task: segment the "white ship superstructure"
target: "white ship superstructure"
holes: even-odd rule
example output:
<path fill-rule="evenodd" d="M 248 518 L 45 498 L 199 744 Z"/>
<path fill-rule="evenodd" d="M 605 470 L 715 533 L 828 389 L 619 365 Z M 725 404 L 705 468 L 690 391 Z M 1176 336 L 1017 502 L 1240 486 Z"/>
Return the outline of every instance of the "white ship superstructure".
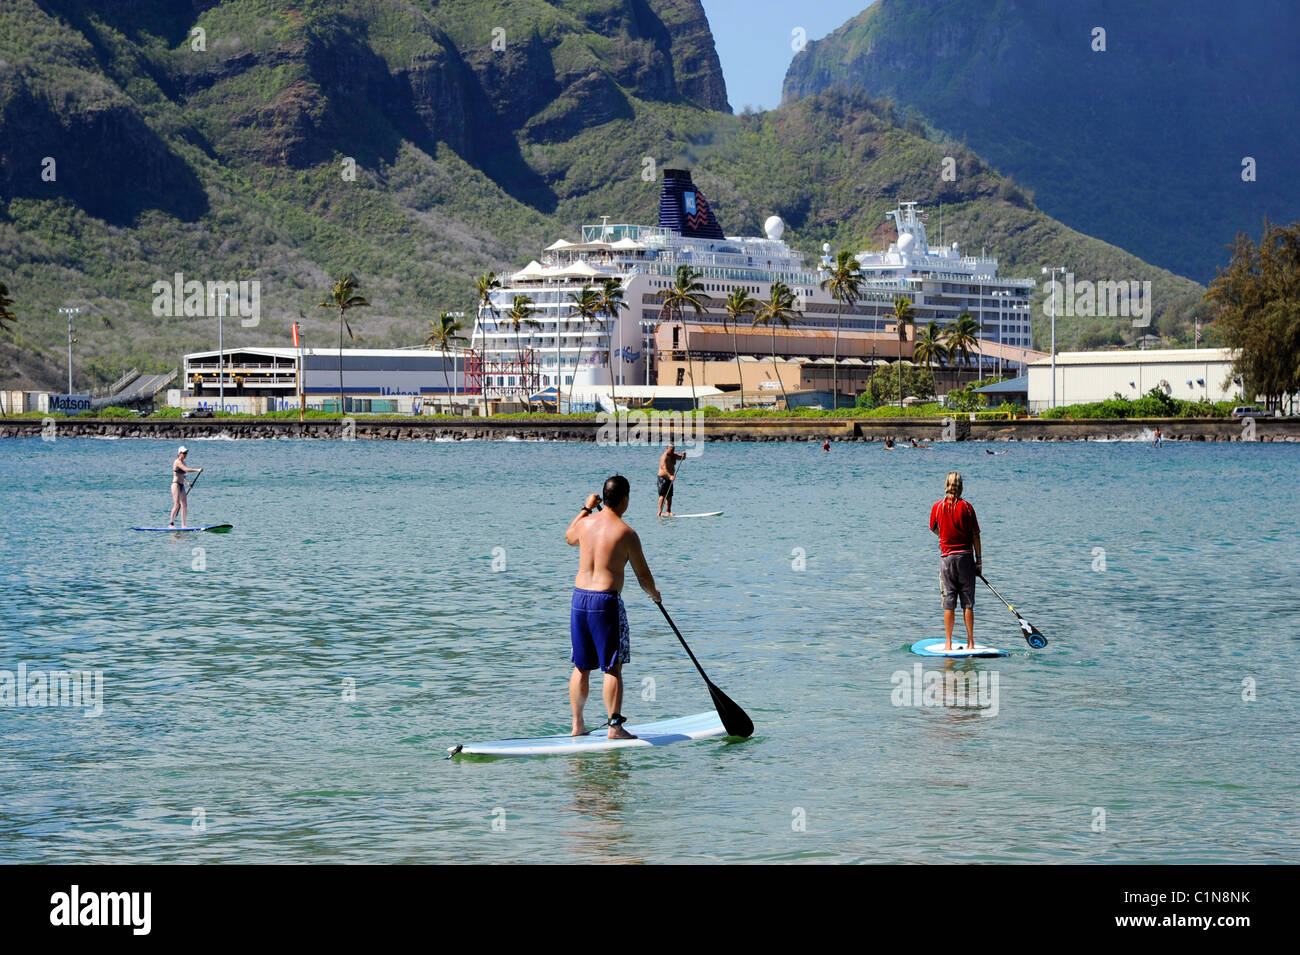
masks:
<path fill-rule="evenodd" d="M 654 331 L 663 314 L 659 293 L 673 285 L 680 264 L 696 269 L 709 312 L 671 316 L 673 324 L 717 324 L 730 291 L 743 286 L 758 300 L 768 299 L 773 282 L 782 281 L 793 289 L 800 315 L 793 328 L 822 331 L 836 328 L 838 305 L 820 286 L 829 255 L 813 270 L 804 265 L 804 255 L 783 241 L 784 222 L 775 215 L 767 220 L 763 237 L 724 236 L 706 200 L 683 170 L 665 170 L 658 226 L 608 223 L 582 226 L 579 241 L 557 240 L 520 271 L 501 277 L 502 285 L 492 296 L 493 309 L 479 311 L 471 344 L 483 357 L 483 389 L 487 397 L 576 385 L 665 384 L 655 381 Z M 911 299 L 918 329 L 932 320 L 945 327 L 966 311 L 980 322 L 986 341 L 1028 346 L 1030 340 L 1028 300 L 1034 281 L 997 277 L 997 259 L 959 255 L 957 245 L 931 250 L 917 203 L 904 202 L 892 214 L 900 235 L 887 251 L 857 253 L 864 274 L 863 291 L 856 304 L 842 308 L 840 330 L 883 333 L 891 327 L 895 298 Z M 598 287 L 611 278 L 620 284 L 627 307 L 616 318 L 581 321 L 572 300 L 586 286 Z M 535 326 L 522 323 L 517 331 L 507 316 L 517 296 L 528 296 Z M 704 360 L 731 358 L 729 354 L 694 356 Z"/>
<path fill-rule="evenodd" d="M 856 257 L 866 278 L 865 287 L 895 288 L 899 282 L 905 284 L 916 311 L 916 326 L 922 329 L 932 319 L 943 327 L 951 324 L 964 311 L 979 323 L 984 341 L 1026 348 L 1031 348 L 1030 297 L 1036 284 L 1034 280 L 999 277 L 996 257 L 961 255 L 957 243 L 932 249 L 927 240 L 925 216 L 916 202 L 903 202 L 888 215 L 895 223 L 899 238 L 884 252 L 862 251 Z"/>

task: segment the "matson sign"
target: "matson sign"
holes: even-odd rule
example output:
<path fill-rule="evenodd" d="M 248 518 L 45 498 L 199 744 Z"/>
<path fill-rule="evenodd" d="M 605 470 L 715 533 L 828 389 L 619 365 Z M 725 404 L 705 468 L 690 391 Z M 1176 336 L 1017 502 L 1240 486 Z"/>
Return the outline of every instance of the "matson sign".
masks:
<path fill-rule="evenodd" d="M 89 395 L 49 394 L 42 397 L 40 410 L 47 413 L 52 412 L 62 412 L 72 414 L 91 411 L 91 399 Z"/>

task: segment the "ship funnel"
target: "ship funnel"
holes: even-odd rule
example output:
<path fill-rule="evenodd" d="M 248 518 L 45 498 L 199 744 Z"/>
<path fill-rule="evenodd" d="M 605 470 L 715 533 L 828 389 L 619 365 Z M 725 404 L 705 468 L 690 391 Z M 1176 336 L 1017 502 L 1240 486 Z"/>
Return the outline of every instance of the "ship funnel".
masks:
<path fill-rule="evenodd" d="M 688 171 L 676 169 L 665 169 L 661 192 L 658 226 L 672 230 L 683 236 L 717 239 L 724 239 L 724 234 L 703 194 L 696 188 Z"/>

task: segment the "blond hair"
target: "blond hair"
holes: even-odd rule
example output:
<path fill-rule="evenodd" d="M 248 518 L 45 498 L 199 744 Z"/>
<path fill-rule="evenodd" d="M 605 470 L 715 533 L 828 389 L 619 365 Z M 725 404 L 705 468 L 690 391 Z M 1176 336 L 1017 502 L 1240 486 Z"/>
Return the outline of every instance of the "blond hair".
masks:
<path fill-rule="evenodd" d="M 961 499 L 963 491 L 963 480 L 961 474 L 956 471 L 948 472 L 945 483 L 945 497 L 950 498 L 955 501 Z"/>

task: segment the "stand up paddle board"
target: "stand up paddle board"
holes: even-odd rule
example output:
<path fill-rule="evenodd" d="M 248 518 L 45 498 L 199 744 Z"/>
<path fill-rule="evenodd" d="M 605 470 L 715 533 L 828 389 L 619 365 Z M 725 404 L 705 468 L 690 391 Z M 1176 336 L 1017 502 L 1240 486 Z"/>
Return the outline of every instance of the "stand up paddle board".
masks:
<path fill-rule="evenodd" d="M 177 532 L 202 532 L 227 533 L 233 529 L 233 524 L 219 524 L 215 525 L 180 527 L 132 527 L 131 529 L 135 531 L 154 531 Z"/>
<path fill-rule="evenodd" d="M 726 737 L 726 731 L 717 713 L 710 711 L 705 713 L 637 725 L 627 724 L 625 729 L 639 738 L 633 740 L 607 738 L 607 727 L 601 725 L 584 736 L 561 735 L 528 739 L 510 739 L 487 742 L 463 744 L 448 748 L 448 759 L 460 754 L 501 757 L 536 756 L 583 753 L 637 747 L 662 746 L 681 741 Z"/>
<path fill-rule="evenodd" d="M 947 651 L 943 649 L 945 642 L 945 638 L 929 638 L 918 641 L 911 646 L 911 652 L 921 655 L 928 656 L 957 658 L 968 657 L 995 657 L 1010 656 L 1008 652 L 1000 649 L 984 646 L 976 643 L 973 649 L 957 649 L 966 646 L 966 638 L 954 636 L 953 641 L 953 649 Z"/>
<path fill-rule="evenodd" d="M 662 515 L 666 518 L 670 517 L 675 518 L 698 518 L 720 516 L 725 512 L 722 511 L 718 511 L 714 512 L 709 512 L 689 514 L 682 514 Z"/>

